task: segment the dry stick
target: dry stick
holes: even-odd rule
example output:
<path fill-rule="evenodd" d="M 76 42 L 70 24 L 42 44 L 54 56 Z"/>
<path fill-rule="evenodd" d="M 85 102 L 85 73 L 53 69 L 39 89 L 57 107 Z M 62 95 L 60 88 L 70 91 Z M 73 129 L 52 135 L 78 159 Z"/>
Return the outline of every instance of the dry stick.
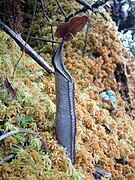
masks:
<path fill-rule="evenodd" d="M 14 67 L 13 76 L 14 77 L 15 72 L 20 61 L 22 57 L 25 50 L 26 43 L 28 42 L 29 38 L 32 28 L 35 16 L 36 8 L 36 0 L 35 0 L 34 9 L 33 13 L 32 18 L 31 24 L 28 32 L 25 44 L 23 48 L 22 53 L 20 57 Z"/>
<path fill-rule="evenodd" d="M 20 35 L 16 33 L 12 30 L 6 25 L 1 21 L 0 22 L 0 27 L 10 36 L 14 39 L 19 46 L 23 49 L 24 45 L 25 47 L 25 52 L 33 59 L 43 68 L 49 73 L 54 73 L 54 69 L 51 67 L 50 67 L 48 63 L 44 61 L 44 60 L 39 54 L 22 39 Z M 24 44 L 26 43 L 26 45 Z"/>
<path fill-rule="evenodd" d="M 4 163 L 5 162 L 6 162 L 15 157 L 15 154 L 10 154 L 12 155 L 9 155 L 1 160 L 0 161 L 0 165 Z"/>
<path fill-rule="evenodd" d="M 90 20 L 92 17 L 93 13 L 92 11 L 90 18 L 89 16 L 89 21 L 88 21 L 85 35 L 85 38 L 83 52 L 83 57 L 84 57 L 87 45 L 87 39 L 90 27 Z"/>
<path fill-rule="evenodd" d="M 84 57 L 87 45 L 87 39 L 90 26 L 90 21 L 88 21 L 86 30 L 84 43 L 83 52 L 82 51 L 83 57 Z"/>
<path fill-rule="evenodd" d="M 52 42 L 54 39 L 53 27 L 52 24 L 50 22 L 50 20 L 45 11 L 43 0 L 39 0 L 41 1 L 41 5 L 44 17 L 46 18 L 49 23 L 49 24 L 51 28 Z M 53 42 L 52 45 L 53 53 L 55 51 Z"/>
<path fill-rule="evenodd" d="M 35 37 L 33 36 L 29 36 L 29 39 L 33 39 L 38 40 L 45 41 L 45 43 L 56 43 L 60 44 L 60 41 L 53 40 L 49 40 L 44 38 Z M 24 37 L 26 36 L 24 35 L 23 35 Z"/>
<path fill-rule="evenodd" d="M 63 9 L 58 0 L 56 0 L 57 3 L 60 10 L 65 18 L 66 20 L 66 15 Z"/>
<path fill-rule="evenodd" d="M 7 137 L 11 136 L 15 134 L 22 133 L 26 133 L 34 135 L 38 137 L 38 139 L 39 137 L 41 141 L 42 141 L 45 148 L 47 154 L 49 154 L 49 149 L 45 138 L 44 138 L 37 133 L 33 131 L 25 129 L 21 129 L 23 130 L 16 130 L 8 132 L 0 136 L 0 141 L 6 138 Z"/>

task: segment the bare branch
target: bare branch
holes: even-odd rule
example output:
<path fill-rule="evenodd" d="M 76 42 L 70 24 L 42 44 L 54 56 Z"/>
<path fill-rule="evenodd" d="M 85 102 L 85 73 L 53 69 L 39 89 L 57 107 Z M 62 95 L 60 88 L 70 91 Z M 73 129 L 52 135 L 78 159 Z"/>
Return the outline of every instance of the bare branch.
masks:
<path fill-rule="evenodd" d="M 47 16 L 44 5 L 43 0 L 39 0 L 41 1 L 41 5 L 44 17 L 46 18 L 49 23 L 49 24 L 51 28 L 52 42 L 54 39 L 53 27 L 52 24 L 50 22 L 50 18 Z M 54 52 L 55 51 L 53 42 L 52 44 L 52 48 Z"/>
<path fill-rule="evenodd" d="M 88 9 L 84 7 L 75 12 L 71 14 L 67 17 L 65 18 L 65 22 L 67 22 L 73 17 L 80 13 L 84 12 L 85 13 Z"/>
<path fill-rule="evenodd" d="M 74 0 L 77 2 L 82 5 L 87 9 L 92 11 L 92 13 L 94 8 L 98 8 L 98 7 L 103 5 L 109 0 L 98 1 L 91 4 L 90 5 L 87 1 L 83 0 Z"/>
<path fill-rule="evenodd" d="M 0 27 L 10 36 L 14 39 L 19 46 L 23 49 L 24 45 L 25 47 L 25 52 L 33 59 L 42 67 L 49 73 L 54 73 L 54 72 L 53 68 L 49 66 L 49 64 L 45 62 L 43 58 L 31 47 L 22 39 L 21 36 L 12 30 L 6 25 L 1 21 L 0 22 Z M 24 44 L 26 43 L 26 45 Z"/>
<path fill-rule="evenodd" d="M 74 0 L 77 2 L 82 5 L 86 8 L 92 11 L 93 11 L 93 10 L 90 4 L 84 0 Z"/>
<path fill-rule="evenodd" d="M 84 57 L 87 45 L 87 41 L 88 35 L 90 28 L 90 22 L 92 18 L 93 12 L 92 12 L 90 16 L 89 14 L 89 21 L 88 21 L 85 35 L 85 38 L 83 52 L 83 57 Z"/>
<path fill-rule="evenodd" d="M 19 63 L 23 56 L 24 50 L 25 52 L 25 47 L 28 42 L 29 38 L 32 28 L 35 16 L 36 8 L 36 0 L 35 1 L 33 12 L 31 23 L 29 30 L 27 35 L 25 44 L 23 48 L 22 53 L 20 57 L 14 67 L 13 76 L 14 77 L 15 72 Z"/>
<path fill-rule="evenodd" d="M 32 36 L 29 36 L 29 40 L 30 39 L 38 40 L 45 41 L 45 43 L 58 43 L 59 45 L 60 41 L 53 40 L 50 40 L 43 38 L 36 37 Z M 22 36 L 25 37 L 25 35 Z"/>
<path fill-rule="evenodd" d="M 57 3 L 60 10 L 65 18 L 66 20 L 66 15 L 63 9 L 58 0 L 56 0 Z"/>

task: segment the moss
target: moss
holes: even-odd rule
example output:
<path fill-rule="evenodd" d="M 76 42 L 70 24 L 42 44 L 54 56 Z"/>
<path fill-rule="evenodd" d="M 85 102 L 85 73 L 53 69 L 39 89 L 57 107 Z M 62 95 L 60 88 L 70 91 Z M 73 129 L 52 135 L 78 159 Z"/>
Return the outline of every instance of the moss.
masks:
<path fill-rule="evenodd" d="M 125 107 L 125 103 L 119 94 L 120 84 L 115 81 L 114 70 L 117 63 L 125 63 L 129 66 L 131 73 L 133 70 L 133 64 L 129 53 L 124 48 L 122 44 L 117 37 L 117 30 L 108 15 L 109 20 L 107 23 L 99 16 L 94 16 L 91 23 L 91 29 L 88 38 L 88 43 L 85 57 L 82 57 L 82 51 L 85 33 L 85 30 L 77 34 L 76 38 L 65 44 L 64 55 L 64 60 L 67 68 L 71 73 L 76 85 L 76 94 L 75 98 L 76 102 L 77 129 L 76 154 L 76 163 L 73 167 L 65 152 L 65 149 L 58 145 L 55 136 L 55 115 L 56 111 L 55 98 L 55 82 L 54 75 L 49 75 L 30 58 L 24 54 L 19 64 L 14 79 L 12 76 L 14 66 L 21 55 L 20 48 L 4 33 L 0 30 L 0 85 L 2 88 L 3 78 L 3 70 L 5 69 L 10 82 L 18 94 L 18 99 L 6 103 L 6 99 L 0 101 L 0 119 L 7 121 L 0 126 L 0 128 L 5 132 L 16 129 L 20 129 L 18 123 L 17 116 L 24 117 L 32 116 L 32 120 L 27 124 L 26 128 L 36 131 L 41 135 L 46 138 L 50 151 L 50 156 L 46 155 L 39 139 L 35 139 L 31 136 L 21 135 L 21 137 L 12 136 L 3 141 L 0 149 L 0 160 L 12 153 L 15 153 L 15 158 L 8 162 L 3 163 L 0 167 L 0 171 L 4 179 L 47 179 L 73 179 L 93 179 L 92 173 L 95 172 L 95 165 L 111 174 L 113 179 L 134 179 L 134 167 L 135 161 L 134 155 L 135 141 L 134 132 L 135 125 L 131 115 L 127 114 Z M 118 111 L 110 111 L 106 103 L 104 108 L 99 108 L 98 104 L 102 104 L 99 93 L 108 89 L 115 90 L 118 101 Z M 50 62 L 52 52 L 50 45 L 44 47 L 44 42 L 36 47 L 41 50 L 45 60 Z M 35 23 L 34 32 L 40 30 L 39 34 L 50 39 L 50 30 L 46 28 L 44 20 L 40 25 L 45 25 L 40 27 Z M 124 157 L 128 163 L 126 166 L 120 165 L 115 163 L 114 158 L 119 158 Z M 51 11 L 55 9 L 56 5 L 52 0 L 52 6 L 48 6 L 51 18 Z M 133 91 L 133 78 L 130 76 L 131 90 L 131 94 Z M 104 125 L 110 128 L 112 133 L 108 134 Z M 63 3 L 65 11 L 67 4 Z M 99 53 L 98 58 L 94 53 Z M 67 13 L 73 10 L 69 8 Z"/>

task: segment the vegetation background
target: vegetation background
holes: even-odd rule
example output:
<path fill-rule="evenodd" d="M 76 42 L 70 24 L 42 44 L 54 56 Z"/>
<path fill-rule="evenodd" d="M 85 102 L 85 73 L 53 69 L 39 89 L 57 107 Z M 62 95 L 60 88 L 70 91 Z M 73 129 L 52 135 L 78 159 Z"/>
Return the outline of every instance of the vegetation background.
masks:
<path fill-rule="evenodd" d="M 0 152 L 0 179 L 20 180 L 21 179 L 29 180 L 70 179 L 80 180 L 87 179 L 106 179 L 110 176 L 110 179 L 135 180 L 135 155 L 134 150 L 135 146 L 134 95 L 134 86 L 135 82 L 134 69 L 134 56 L 126 50 L 124 46 L 118 37 L 119 33 L 118 28 L 111 18 L 109 13 L 100 10 L 100 13 L 93 13 L 91 16 L 91 11 L 85 13 L 90 17 L 90 26 L 86 40 L 86 32 L 88 25 L 71 40 L 66 43 L 64 49 L 64 61 L 65 65 L 72 76 L 76 85 L 75 93 L 77 124 L 76 151 L 76 164 L 73 166 L 70 160 L 67 156 L 64 148 L 57 144 L 55 133 L 55 120 L 56 108 L 55 81 L 54 74 L 49 74 L 24 52 L 18 46 L 2 29 L 0 32 L 0 84 L 1 88 L 0 93 L 0 131 L 1 135 L 7 132 L 24 129 L 31 130 L 36 132 L 46 139 L 49 148 L 50 154 L 47 155 L 40 139 L 28 134 L 18 134 L 8 137 L 1 141 Z M 6 0 L 0 2 L 2 13 L 1 19 L 15 31 L 19 33 L 44 59 L 52 67 L 51 61 L 54 51 L 58 46 L 59 39 L 53 39 L 52 28 L 54 33 L 58 24 L 65 21 L 65 18 L 58 6 L 58 1 L 53 0 L 47 1 L 34 1 Z M 66 17 L 82 8 L 82 6 L 75 1 L 64 1 L 59 1 L 62 8 L 65 13 Z M 116 100 L 114 105 L 118 108 L 114 108 L 109 100 L 105 101 L 100 95 L 101 92 L 106 92 L 111 89 L 115 94 Z M 10 83 L 15 92 L 17 97 L 13 98 L 8 92 L 7 88 L 3 89 L 6 77 Z M 95 172 L 97 167 L 106 172 L 105 176 Z M 5 15 L 4 7 L 7 10 Z M 79 16 L 84 15 L 83 11 Z M 40 4 L 44 3 L 44 8 Z M 7 73 L 5 78 L 4 71 Z"/>

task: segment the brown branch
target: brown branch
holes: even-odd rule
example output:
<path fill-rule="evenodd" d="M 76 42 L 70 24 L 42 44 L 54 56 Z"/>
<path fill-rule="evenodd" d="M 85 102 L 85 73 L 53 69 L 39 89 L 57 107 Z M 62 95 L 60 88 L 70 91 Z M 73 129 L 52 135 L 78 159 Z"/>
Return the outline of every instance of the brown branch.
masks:
<path fill-rule="evenodd" d="M 49 64 L 45 62 L 43 58 L 28 44 L 21 38 L 21 36 L 12 30 L 6 25 L 1 21 L 0 22 L 0 27 L 10 36 L 14 39 L 19 46 L 23 49 L 24 45 L 25 47 L 25 52 L 33 59 L 42 67 L 49 73 L 54 73 L 54 69 L 53 68 L 49 66 Z"/>

